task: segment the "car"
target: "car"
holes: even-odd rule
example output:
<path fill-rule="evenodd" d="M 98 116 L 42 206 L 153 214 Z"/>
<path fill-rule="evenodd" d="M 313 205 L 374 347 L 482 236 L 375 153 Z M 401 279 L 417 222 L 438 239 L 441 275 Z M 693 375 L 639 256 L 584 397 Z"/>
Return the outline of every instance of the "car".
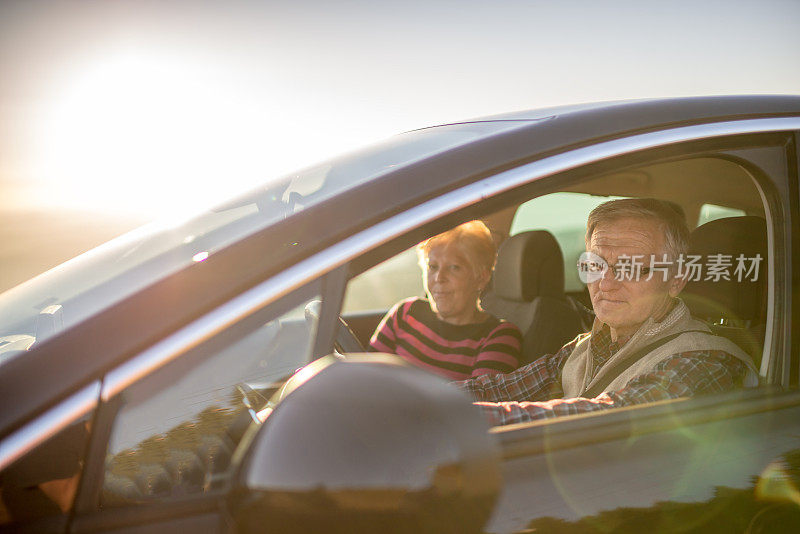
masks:
<path fill-rule="evenodd" d="M 605 102 L 513 113 L 406 132 L 363 150 L 272 181 L 195 218 L 148 226 L 111 242 L 0 295 L 0 531 L 63 532 L 263 531 L 580 532 L 786 532 L 800 529 L 800 181 L 800 96 L 750 95 Z M 488 309 L 521 325 L 527 359 L 559 347 L 592 322 L 586 290 L 576 271 L 588 212 L 608 198 L 658 198 L 679 205 L 695 235 L 703 234 L 718 262 L 683 293 L 692 311 L 755 358 L 761 385 L 711 396 L 678 399 L 491 429 L 468 398 L 451 384 L 391 356 L 363 352 L 374 329 L 393 303 L 421 292 L 413 245 L 465 221 L 483 219 L 501 245 L 495 277 L 514 276 L 524 288 L 513 295 L 490 289 L 483 299 Z M 529 247 L 523 261 L 503 252 L 513 240 Z M 749 261 L 744 271 L 736 264 L 737 254 Z M 536 236 L 553 236 L 546 249 Z"/>

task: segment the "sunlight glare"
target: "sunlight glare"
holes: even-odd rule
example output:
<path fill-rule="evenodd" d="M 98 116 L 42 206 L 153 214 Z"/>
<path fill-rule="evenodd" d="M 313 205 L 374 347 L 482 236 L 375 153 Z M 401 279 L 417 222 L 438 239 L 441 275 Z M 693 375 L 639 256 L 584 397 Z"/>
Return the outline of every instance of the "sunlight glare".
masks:
<path fill-rule="evenodd" d="M 249 105 L 234 88 L 184 61 L 129 52 L 112 56 L 91 66 L 61 89 L 42 127 L 42 153 L 38 159 L 40 179 L 53 186 L 61 205 L 91 206 L 95 209 L 161 215 L 181 212 L 214 203 L 258 180 L 253 161 L 259 145 L 265 142 L 264 133 L 256 128 L 267 110 Z"/>

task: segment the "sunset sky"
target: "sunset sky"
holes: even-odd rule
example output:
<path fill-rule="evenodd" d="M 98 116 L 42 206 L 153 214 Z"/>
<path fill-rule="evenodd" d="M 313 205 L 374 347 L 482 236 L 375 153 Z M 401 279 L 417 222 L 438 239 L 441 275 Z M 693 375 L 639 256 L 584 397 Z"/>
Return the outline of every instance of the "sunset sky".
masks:
<path fill-rule="evenodd" d="M 216 202 L 277 175 L 407 129 L 501 112 L 579 102 L 667 96 L 750 93 L 800 93 L 800 0 L 642 1 L 472 1 L 468 0 L 340 1 L 12 1 L 0 3 L 0 217 L 15 224 L 38 223 L 34 213 L 96 212 L 109 221 L 140 221 Z M 29 249 L 42 248 L 41 240 L 12 241 L 18 256 L 0 255 L 5 270 Z M 74 231 L 50 224 L 46 232 L 63 232 L 67 240 Z M 1 237 L 12 240 L 19 234 L 6 223 Z"/>

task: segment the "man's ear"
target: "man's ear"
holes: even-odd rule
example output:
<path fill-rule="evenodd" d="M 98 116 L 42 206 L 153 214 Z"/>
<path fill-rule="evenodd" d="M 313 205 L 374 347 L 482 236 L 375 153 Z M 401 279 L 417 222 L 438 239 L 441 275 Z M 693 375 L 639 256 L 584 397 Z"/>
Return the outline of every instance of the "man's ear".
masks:
<path fill-rule="evenodd" d="M 683 289 L 687 282 L 685 275 L 680 277 L 676 276 L 670 280 L 668 289 L 670 297 L 676 297 Z"/>

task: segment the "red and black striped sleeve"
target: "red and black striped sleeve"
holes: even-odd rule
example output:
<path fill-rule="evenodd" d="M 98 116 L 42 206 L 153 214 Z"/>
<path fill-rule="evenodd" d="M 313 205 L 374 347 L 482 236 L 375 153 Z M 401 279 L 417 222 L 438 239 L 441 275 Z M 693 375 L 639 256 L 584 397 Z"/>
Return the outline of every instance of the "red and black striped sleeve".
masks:
<path fill-rule="evenodd" d="M 471 376 L 474 377 L 488 374 L 507 373 L 519 368 L 522 342 L 522 335 L 520 330 L 515 324 L 503 321 L 498 324 L 489 334 L 481 347 L 474 364 Z"/>
<path fill-rule="evenodd" d="M 398 315 L 406 310 L 410 305 L 410 301 L 404 299 L 393 306 L 380 322 L 372 336 L 369 343 L 368 351 L 373 352 L 380 352 L 396 354 L 397 342 Z"/>

